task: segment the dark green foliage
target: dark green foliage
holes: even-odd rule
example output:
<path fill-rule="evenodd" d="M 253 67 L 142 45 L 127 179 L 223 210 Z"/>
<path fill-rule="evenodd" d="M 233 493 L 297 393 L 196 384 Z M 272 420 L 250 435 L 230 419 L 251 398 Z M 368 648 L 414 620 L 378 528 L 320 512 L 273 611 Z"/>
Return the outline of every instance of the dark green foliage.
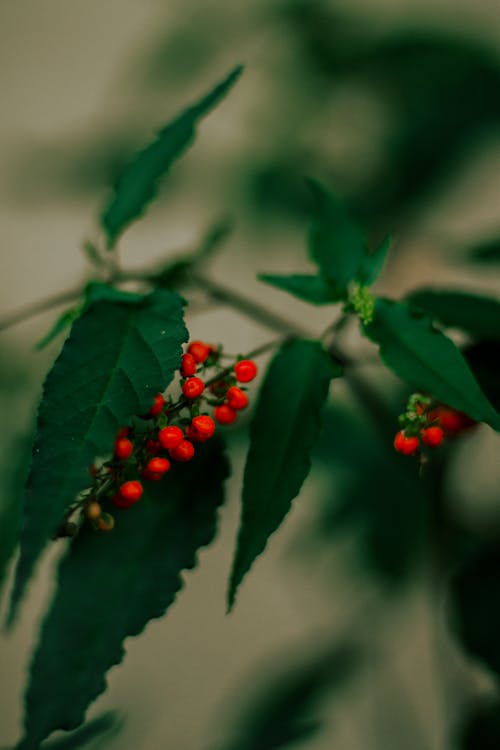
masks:
<path fill-rule="evenodd" d="M 45 382 L 38 417 L 32 464 L 27 486 L 25 504 L 25 521 L 21 539 L 21 555 L 16 574 L 11 611 L 12 618 L 37 559 L 62 519 L 67 507 L 89 483 L 88 468 L 96 456 L 111 453 L 116 430 L 134 415 L 146 412 L 153 401 L 154 395 L 168 385 L 180 360 L 182 342 L 188 338 L 182 316 L 182 299 L 174 293 L 158 290 L 144 298 L 126 294 L 95 285 L 92 294 L 103 297 L 89 306 L 73 325 L 71 333 Z"/>
<path fill-rule="evenodd" d="M 500 703 L 496 700 L 479 706 L 468 716 L 464 725 L 461 729 L 460 736 L 457 737 L 459 750 L 497 750 L 500 746 Z"/>
<path fill-rule="evenodd" d="M 454 579 L 452 587 L 452 599 L 457 633 L 465 648 L 474 656 L 483 662 L 498 675 L 500 675 L 500 640 L 498 636 L 500 629 L 500 542 L 496 539 L 478 552 L 459 570 Z"/>
<path fill-rule="evenodd" d="M 310 179 L 309 183 L 314 199 L 314 217 L 309 238 L 309 250 L 311 258 L 318 266 L 323 277 L 329 281 L 336 288 L 345 290 L 347 286 L 356 276 L 361 263 L 365 257 L 365 241 L 363 233 L 357 224 L 351 217 L 343 204 L 320 184 Z"/>
<path fill-rule="evenodd" d="M 323 545 L 335 543 L 340 533 L 346 529 L 355 529 L 359 556 L 367 572 L 392 585 L 402 585 L 415 569 L 425 547 L 429 510 L 440 490 L 435 470 L 439 470 L 436 455 L 424 476 L 420 477 L 416 462 L 395 452 L 392 445 L 392 437 L 397 429 L 397 408 L 388 412 L 387 432 L 381 432 L 379 424 L 373 423 L 368 413 L 362 410 L 347 410 L 342 404 L 325 412 L 324 428 L 315 456 L 328 470 L 331 482 L 325 487 L 321 513 L 313 540 L 312 554 Z"/>
<path fill-rule="evenodd" d="M 257 557 L 264 549 L 270 536 L 281 524 L 310 469 L 310 454 L 319 434 L 321 410 L 327 397 L 330 380 L 341 375 L 341 368 L 335 364 L 317 341 L 295 340 L 284 344 L 272 360 L 261 388 L 250 430 L 250 445 L 245 468 L 242 501 L 242 516 L 228 594 L 229 608 L 233 605 L 237 588 Z"/>
<path fill-rule="evenodd" d="M 6 451 L 5 464 L 2 468 L 2 496 L 0 502 L 0 592 L 2 588 L 9 563 L 16 549 L 19 539 L 19 534 L 22 522 L 23 498 L 24 487 L 31 456 L 32 438 L 30 434 L 20 439 L 11 438 L 8 450 Z"/>
<path fill-rule="evenodd" d="M 66 736 L 43 743 L 42 750 L 77 750 L 77 748 L 83 747 L 92 742 L 92 750 L 97 746 L 93 741 L 99 738 L 103 740 L 103 744 L 108 742 L 111 737 L 115 736 L 120 730 L 123 723 L 117 713 L 113 711 L 109 711 L 98 716 L 84 725 L 79 729 Z"/>
<path fill-rule="evenodd" d="M 62 333 L 71 326 L 73 322 L 78 316 L 80 312 L 80 308 L 70 308 L 62 313 L 56 320 L 50 329 L 36 345 L 36 350 L 41 350 L 44 348 Z"/>
<path fill-rule="evenodd" d="M 116 183 L 113 196 L 101 214 L 101 223 L 107 235 L 108 247 L 112 248 L 118 237 L 131 222 L 141 216 L 145 211 L 147 206 L 157 195 L 159 182 L 175 160 L 187 149 L 194 139 L 199 120 L 218 104 L 241 74 L 243 68 L 239 65 L 219 84 L 200 100 L 163 128 L 155 141 L 138 153 L 125 169 Z"/>
<path fill-rule="evenodd" d="M 495 430 L 500 430 L 500 417 L 481 390 L 461 353 L 451 340 L 433 327 L 430 318 L 415 311 L 406 303 L 380 299 L 376 301 L 374 321 L 363 328 L 365 334 L 380 346 L 380 355 L 387 366 L 413 389 L 426 391 L 435 398 L 467 414 L 474 420 L 488 422 Z"/>
<path fill-rule="evenodd" d="M 476 339 L 494 338 L 500 336 L 500 301 L 492 298 L 457 290 L 435 289 L 430 288 L 415 291 L 410 294 L 407 299 L 413 305 L 423 310 L 436 321 L 447 327 L 461 329 Z"/>
<path fill-rule="evenodd" d="M 343 291 L 338 289 L 331 283 L 320 276 L 314 275 L 307 275 L 297 274 L 285 276 L 263 274 L 259 274 L 258 278 L 262 281 L 282 290 L 289 292 L 294 296 L 302 300 L 316 305 L 333 304 L 343 299 L 345 295 Z"/>
<path fill-rule="evenodd" d="M 224 750 L 276 750 L 298 744 L 312 737 L 321 729 L 322 722 L 312 716 L 317 705 L 329 691 L 343 688 L 358 666 L 358 656 L 352 644 L 324 649 L 299 665 L 295 664 L 276 679 L 268 676 L 265 689 L 248 705 L 242 721 L 235 732 L 236 738 L 224 747 Z"/>
<path fill-rule="evenodd" d="M 32 662 L 30 681 L 26 697 L 25 736 L 18 750 L 33 750 L 55 729 L 75 729 L 83 720 L 87 707 L 105 688 L 105 675 L 110 667 L 122 661 L 124 654 L 123 642 L 126 637 L 139 635 L 151 619 L 161 617 L 173 601 L 182 584 L 181 571 L 196 567 L 198 549 L 209 544 L 216 534 L 217 509 L 223 501 L 223 482 L 229 472 L 220 440 L 215 439 L 198 449 L 192 465 L 176 464 L 162 482 L 149 484 L 143 498 L 126 512 L 109 507 L 115 513 L 116 525 L 111 533 L 98 533 L 87 525 L 73 543 L 60 566 L 56 594 L 42 628 L 39 642 Z"/>
<path fill-rule="evenodd" d="M 392 241 L 392 237 L 388 234 L 381 243 L 373 252 L 369 253 L 366 251 L 364 260 L 362 261 L 356 276 L 356 280 L 362 285 L 369 286 L 377 280 L 383 269 Z"/>
<path fill-rule="evenodd" d="M 478 342 L 467 347 L 464 351 L 464 355 L 473 373 L 485 394 L 497 410 L 500 410 L 500 339 L 495 340 L 487 340 Z"/>

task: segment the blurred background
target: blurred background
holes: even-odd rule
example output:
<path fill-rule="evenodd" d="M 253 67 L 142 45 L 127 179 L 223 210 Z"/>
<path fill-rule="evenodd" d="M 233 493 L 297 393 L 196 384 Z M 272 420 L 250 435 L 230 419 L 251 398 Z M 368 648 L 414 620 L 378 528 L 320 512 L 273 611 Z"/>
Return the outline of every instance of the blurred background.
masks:
<path fill-rule="evenodd" d="M 331 319 L 332 309 L 313 308 L 258 283 L 256 272 L 307 272 L 305 245 L 309 201 L 304 176 L 319 178 L 348 203 L 376 243 L 388 230 L 396 236 L 389 265 L 376 291 L 396 297 L 422 284 L 457 286 L 499 295 L 500 263 L 500 6 L 495 0 L 297 0 L 87 1 L 1 0 L 0 5 L 0 241 L 2 260 L 0 316 L 75 285 L 89 273 L 81 242 L 98 236 L 96 217 L 113 179 L 132 153 L 161 126 L 241 62 L 246 72 L 225 101 L 203 121 L 196 143 L 170 173 L 152 210 L 126 233 L 119 247 L 124 268 L 139 268 L 195 246 L 213 222 L 228 221 L 233 229 L 209 264 L 208 276 L 318 334 Z M 120 723 L 101 721 L 88 746 L 115 749 L 258 750 L 302 744 L 312 750 L 444 750 L 474 747 L 473 717 L 496 697 L 494 681 L 484 668 L 465 657 L 451 630 L 446 593 L 431 570 L 433 500 L 444 484 L 433 475 L 419 483 L 414 468 L 391 453 L 390 436 L 408 392 L 373 361 L 373 350 L 348 329 L 344 343 L 363 363 L 361 373 L 372 381 L 394 422 L 384 438 L 343 384 L 334 383 L 316 465 L 291 514 L 243 585 L 234 613 L 225 616 L 225 589 L 235 542 L 248 419 L 229 434 L 233 471 L 217 543 L 201 553 L 199 570 L 185 574 L 186 587 L 163 620 L 151 623 L 141 637 L 127 640 L 125 662 L 109 674 L 109 690 L 90 708 L 89 719 L 118 708 Z M 0 334 L 3 495 L 0 518 L 21 495 L 15 472 L 44 378 L 61 341 L 40 352 L 33 350 L 60 310 L 52 310 Z M 499 438 L 483 426 L 460 441 L 446 459 L 446 500 L 457 523 L 478 535 L 498 526 Z M 15 632 L 0 636 L 0 746 L 11 746 L 19 737 L 26 670 L 62 548 L 52 548 L 39 568 Z M 192 337 L 224 343 L 228 351 L 246 351 L 273 337 L 272 332 L 236 311 L 208 304 L 201 296 L 187 316 Z M 492 399 L 500 392 L 498 378 L 491 386 Z"/>

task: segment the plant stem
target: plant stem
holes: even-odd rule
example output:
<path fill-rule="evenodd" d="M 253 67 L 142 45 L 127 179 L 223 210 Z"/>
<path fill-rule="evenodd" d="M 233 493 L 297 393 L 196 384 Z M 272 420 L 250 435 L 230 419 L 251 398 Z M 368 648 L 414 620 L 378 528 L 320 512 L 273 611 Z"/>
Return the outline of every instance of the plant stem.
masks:
<path fill-rule="evenodd" d="M 82 284 L 78 286 L 56 294 L 23 307 L 3 317 L 0 321 L 0 331 L 22 322 L 36 315 L 47 311 L 53 308 L 73 301 L 79 297 L 83 290 Z"/>

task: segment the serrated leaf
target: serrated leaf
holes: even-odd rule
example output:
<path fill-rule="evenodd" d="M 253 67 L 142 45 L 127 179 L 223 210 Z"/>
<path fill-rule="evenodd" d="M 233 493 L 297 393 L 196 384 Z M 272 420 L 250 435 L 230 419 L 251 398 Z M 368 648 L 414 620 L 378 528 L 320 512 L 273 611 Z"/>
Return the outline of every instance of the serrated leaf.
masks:
<path fill-rule="evenodd" d="M 500 417 L 481 390 L 465 360 L 453 341 L 432 326 L 432 322 L 427 316 L 418 313 L 406 303 L 380 299 L 376 302 L 373 322 L 363 327 L 364 333 L 379 345 L 381 358 L 394 373 L 409 385 L 417 390 L 423 390 L 429 393 L 435 398 L 465 413 L 475 420 L 489 423 L 495 430 L 500 430 Z"/>
<path fill-rule="evenodd" d="M 228 474 L 228 466 L 220 440 L 215 439 L 197 449 L 197 455 L 190 465 L 176 464 L 160 483 L 149 483 L 142 499 L 130 509 L 120 511 L 110 507 L 115 516 L 115 527 L 111 533 L 100 533 L 87 526 L 72 544 L 60 566 L 55 596 L 42 628 L 38 645 L 31 666 L 25 713 L 25 734 L 17 750 L 36 750 L 43 739 L 57 729 L 72 730 L 82 723 L 87 707 L 106 687 L 105 676 L 110 667 L 121 662 L 125 654 L 123 642 L 126 637 L 139 635 L 151 619 L 163 616 L 182 586 L 181 571 L 196 567 L 198 550 L 212 542 L 216 532 L 218 507 L 223 503 L 223 482 Z"/>
<path fill-rule="evenodd" d="M 315 207 L 313 223 L 309 234 L 309 250 L 311 258 L 318 266 L 322 275 L 338 288 L 345 290 L 349 283 L 356 278 L 359 268 L 366 255 L 366 249 L 364 234 L 355 221 L 351 218 L 344 205 L 320 184 L 312 180 L 307 180 L 313 195 Z"/>
<path fill-rule="evenodd" d="M 310 469 L 310 454 L 319 433 L 321 409 L 327 397 L 330 380 L 341 375 L 341 368 L 335 364 L 317 341 L 295 340 L 284 344 L 272 360 L 261 388 L 250 430 L 250 445 L 245 468 L 242 501 L 242 514 L 236 552 L 231 575 L 228 597 L 229 609 L 233 605 L 237 588 L 257 557 L 264 549 L 271 534 L 278 529 L 290 509 L 291 505 Z"/>
<path fill-rule="evenodd" d="M 24 526 L 21 538 L 21 551 L 12 598 L 10 620 L 14 615 L 19 601 L 38 558 L 75 496 L 88 485 L 88 466 L 96 456 L 110 453 L 118 428 L 129 420 L 132 415 L 146 412 L 156 393 L 165 389 L 179 364 L 182 344 L 188 337 L 183 321 L 181 297 L 172 292 L 158 290 L 143 298 L 132 295 L 127 303 L 122 292 L 119 300 L 103 298 L 91 304 L 75 322 L 59 356 L 45 381 L 38 417 L 31 470 L 26 489 Z M 100 294 L 114 294 L 103 286 Z"/>
<path fill-rule="evenodd" d="M 131 222 L 141 216 L 145 211 L 147 206 L 157 195 L 159 182 L 175 160 L 187 149 L 194 139 L 198 121 L 219 103 L 239 77 L 243 67 L 237 66 L 226 78 L 195 104 L 187 109 L 179 116 L 164 127 L 155 140 L 138 153 L 126 168 L 116 183 L 113 196 L 101 214 L 101 223 L 107 235 L 108 248 L 113 247 L 118 237 Z"/>
<path fill-rule="evenodd" d="M 344 292 L 338 289 L 332 284 L 322 277 L 317 275 L 311 275 L 295 274 L 286 276 L 263 274 L 258 274 L 258 279 L 277 288 L 288 292 L 299 299 L 317 305 L 332 304 L 344 299 Z"/>
<path fill-rule="evenodd" d="M 41 350 L 44 348 L 62 333 L 71 326 L 73 322 L 78 316 L 80 312 L 80 307 L 74 307 L 63 312 L 56 320 L 48 332 L 39 340 L 35 346 L 36 350 Z"/>
<path fill-rule="evenodd" d="M 493 298 L 460 291 L 428 288 L 415 291 L 408 296 L 409 303 L 423 310 L 432 318 L 445 326 L 460 329 L 477 339 L 499 338 L 500 334 L 500 301 Z"/>
<path fill-rule="evenodd" d="M 385 264 L 388 252 L 392 243 L 392 237 L 388 234 L 379 246 L 371 253 L 367 251 L 357 273 L 356 279 L 361 285 L 368 286 L 372 284 L 377 280 L 381 273 Z"/>

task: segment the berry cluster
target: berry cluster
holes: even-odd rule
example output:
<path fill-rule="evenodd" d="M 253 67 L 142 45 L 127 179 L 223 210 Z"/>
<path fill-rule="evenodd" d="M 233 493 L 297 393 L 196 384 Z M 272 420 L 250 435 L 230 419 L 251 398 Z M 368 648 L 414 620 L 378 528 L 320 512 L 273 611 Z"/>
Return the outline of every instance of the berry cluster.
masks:
<path fill-rule="evenodd" d="M 173 462 L 187 463 L 195 456 L 196 444 L 209 440 L 215 434 L 216 424 L 229 425 L 236 420 L 239 411 L 246 408 L 249 402 L 246 392 L 239 384 L 245 384 L 254 379 L 257 373 L 257 367 L 253 360 L 227 357 L 221 349 L 200 341 L 192 341 L 182 356 L 179 370 L 181 395 L 175 400 L 158 393 L 148 413 L 134 419 L 132 426 L 122 427 L 116 436 L 112 458 L 90 469 L 94 484 L 69 510 L 66 516 L 66 527 L 75 533 L 75 524 L 71 524 L 68 519 L 77 509 L 82 511 L 82 517 L 88 519 L 98 531 L 111 531 L 114 526 L 114 517 L 102 508 L 108 504 L 120 509 L 129 508 L 141 499 L 143 492 L 143 482 L 159 482 L 171 468 Z M 226 367 L 220 362 L 232 358 L 232 363 Z M 207 407 L 213 407 L 213 416 L 207 413 Z"/>
<path fill-rule="evenodd" d="M 429 397 L 420 393 L 415 393 L 410 396 L 405 413 L 399 416 L 399 420 L 402 428 L 396 435 L 393 442 L 395 450 L 404 455 L 412 456 L 420 452 L 425 448 L 434 449 L 441 445 L 445 438 L 458 435 L 476 424 L 473 420 L 463 413 L 444 404 L 434 401 Z"/>

